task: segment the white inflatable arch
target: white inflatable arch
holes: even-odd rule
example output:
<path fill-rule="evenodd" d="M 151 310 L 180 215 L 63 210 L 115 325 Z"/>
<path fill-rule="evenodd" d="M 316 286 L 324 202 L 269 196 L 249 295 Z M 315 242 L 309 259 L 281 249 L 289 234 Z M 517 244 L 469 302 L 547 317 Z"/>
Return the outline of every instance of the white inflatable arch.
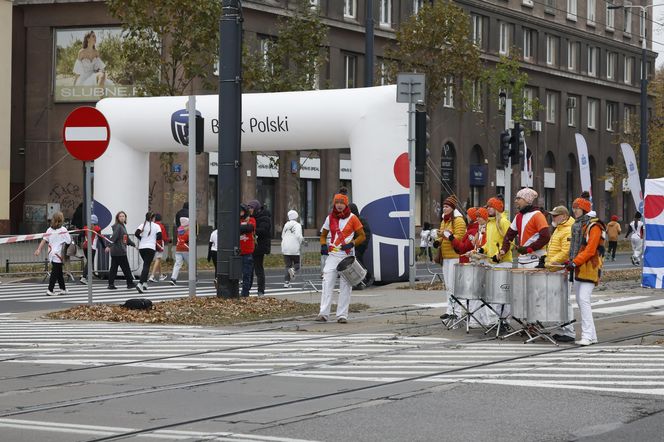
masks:
<path fill-rule="evenodd" d="M 353 200 L 369 222 L 373 236 L 366 258 L 378 281 L 392 281 L 407 278 L 408 211 L 407 104 L 396 103 L 396 85 L 367 88 L 256 94 L 243 94 L 242 151 L 313 150 L 351 148 Z M 104 155 L 95 161 L 95 183 L 94 187 L 95 213 L 114 214 L 121 210 L 126 211 L 131 226 L 142 221 L 148 208 L 149 178 L 149 152 L 186 152 L 182 137 L 183 126 L 187 123 L 186 103 L 189 97 L 182 97 L 110 98 L 101 100 L 96 106 L 107 118 L 111 131 L 110 145 Z M 206 152 L 216 151 L 218 144 L 217 124 L 218 114 L 218 97 L 214 95 L 196 96 L 197 110 L 205 120 L 204 143 Z"/>

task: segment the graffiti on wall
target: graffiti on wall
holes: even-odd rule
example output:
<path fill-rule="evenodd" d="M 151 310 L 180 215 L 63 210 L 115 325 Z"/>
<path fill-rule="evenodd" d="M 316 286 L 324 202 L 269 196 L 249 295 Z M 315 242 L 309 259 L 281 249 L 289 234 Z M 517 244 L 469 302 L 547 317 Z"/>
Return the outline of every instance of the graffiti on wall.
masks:
<path fill-rule="evenodd" d="M 49 194 L 49 201 L 55 203 L 59 203 L 61 210 L 64 213 L 72 214 L 77 206 L 82 200 L 82 193 L 79 185 L 70 182 L 65 184 L 55 183 Z"/>

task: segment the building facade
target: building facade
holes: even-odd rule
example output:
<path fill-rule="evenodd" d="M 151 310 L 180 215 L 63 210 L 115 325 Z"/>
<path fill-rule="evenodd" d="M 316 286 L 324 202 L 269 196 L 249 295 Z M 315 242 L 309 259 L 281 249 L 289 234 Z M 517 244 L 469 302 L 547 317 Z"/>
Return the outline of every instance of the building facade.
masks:
<path fill-rule="evenodd" d="M 529 76 L 526 97 L 539 99 L 543 108 L 530 120 L 525 142 L 532 153 L 532 186 L 541 194 L 540 204 L 549 209 L 560 203 L 568 205 L 580 192 L 579 164 L 574 137 L 578 131 L 587 139 L 596 210 L 603 218 L 615 213 L 627 220 L 632 216 L 631 197 L 623 192 L 622 185 L 605 179 L 607 167 L 622 161 L 618 144 L 623 134 L 638 127 L 641 38 L 651 47 L 652 21 L 628 10 L 607 10 L 607 3 L 593 0 L 456 0 L 470 15 L 473 36 L 489 68 L 516 46 L 522 57 L 522 68 Z M 61 142 L 62 125 L 68 113 L 79 105 L 94 105 L 98 89 L 102 96 L 131 94 L 131 86 L 108 78 L 104 85 L 94 69 L 88 78 L 72 57 L 94 30 L 98 42 L 116 39 L 121 25 L 109 13 L 103 0 L 61 2 L 17 0 L 13 1 L 11 157 L 11 195 L 21 195 L 11 203 L 11 232 L 35 232 L 44 229 L 49 211 L 59 207 L 69 218 L 82 199 L 83 165 L 69 157 Z M 465 205 L 480 205 L 496 193 L 504 193 L 505 174 L 499 160 L 499 133 L 505 128 L 498 97 L 490 96 L 486 85 L 477 85 L 477 110 L 460 112 L 453 99 L 445 99 L 431 115 L 431 135 L 425 182 L 418 189 L 418 222 L 438 222 L 442 199 L 454 192 Z M 352 190 L 349 150 L 242 153 L 242 199 L 259 199 L 272 211 L 276 237 L 289 209 L 298 210 L 309 235 L 316 232 L 330 208 L 331 196 L 343 185 Z M 365 0 L 311 0 L 328 28 L 325 65 L 319 75 L 319 88 L 364 87 L 365 51 Z M 158 154 L 152 154 L 150 170 L 150 209 L 167 214 L 178 210 L 186 198 L 186 155 L 176 157 L 169 174 L 171 181 L 164 180 L 164 163 Z M 375 54 L 379 60 L 394 41 L 396 28 L 428 0 L 374 0 Z M 245 38 L 266 38 L 276 35 L 276 19 L 290 12 L 295 0 L 243 0 Z M 199 221 L 210 226 L 214 225 L 216 181 L 215 155 L 204 154 L 198 159 Z M 520 171 L 514 167 L 512 195 L 521 185 Z M 655 53 L 648 51 L 649 75 L 653 72 Z M 214 93 L 195 85 L 193 93 Z"/>

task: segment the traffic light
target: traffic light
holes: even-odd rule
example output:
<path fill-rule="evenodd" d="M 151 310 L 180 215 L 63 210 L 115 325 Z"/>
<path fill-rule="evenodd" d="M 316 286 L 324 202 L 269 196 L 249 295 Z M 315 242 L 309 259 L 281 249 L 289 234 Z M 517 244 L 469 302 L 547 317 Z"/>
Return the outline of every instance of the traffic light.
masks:
<path fill-rule="evenodd" d="M 424 181 L 427 153 L 427 148 L 430 136 L 428 130 L 430 119 L 426 111 L 417 111 L 415 117 L 415 167 L 415 178 L 416 184 L 423 184 Z"/>
<path fill-rule="evenodd" d="M 196 150 L 196 154 L 201 154 L 204 150 L 204 119 L 201 115 L 196 115 L 195 123 L 196 147 L 195 145 Z"/>
<path fill-rule="evenodd" d="M 514 129 L 512 130 L 511 145 L 510 156 L 512 159 L 512 164 L 518 164 L 520 160 L 523 155 L 523 151 L 521 149 L 521 141 L 523 134 L 523 129 L 519 123 L 515 123 Z"/>
<path fill-rule="evenodd" d="M 507 130 L 500 133 L 500 140 L 499 144 L 500 148 L 500 160 L 504 166 L 508 166 L 511 150 L 511 136 L 509 131 Z"/>

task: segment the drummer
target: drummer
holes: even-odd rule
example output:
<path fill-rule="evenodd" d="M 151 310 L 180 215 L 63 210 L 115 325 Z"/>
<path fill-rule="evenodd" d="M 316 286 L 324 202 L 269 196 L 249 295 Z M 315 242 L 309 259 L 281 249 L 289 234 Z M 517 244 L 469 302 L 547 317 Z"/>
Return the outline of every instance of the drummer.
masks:
<path fill-rule="evenodd" d="M 489 257 L 488 264 L 498 268 L 512 268 L 513 264 L 513 258 L 511 248 L 500 258 L 498 256 L 506 234 L 510 226 L 510 222 L 508 218 L 504 213 L 504 203 L 499 197 L 492 197 L 487 202 L 487 207 L 488 219 L 486 227 L 486 234 L 487 238 L 486 243 L 483 248 L 485 254 Z M 501 315 L 501 321 L 508 317 L 511 311 L 509 304 L 492 304 L 491 307 Z M 507 323 L 505 319 L 503 327 L 507 329 Z M 489 316 L 493 315 L 490 311 Z"/>
<path fill-rule="evenodd" d="M 322 322 L 328 322 L 334 289 L 338 273 L 337 266 L 343 259 L 349 256 L 354 256 L 354 248 L 364 242 L 365 234 L 359 218 L 350 212 L 348 195 L 339 193 L 334 196 L 332 210 L 326 218 L 321 231 L 320 241 L 321 245 L 321 255 L 327 255 L 323 272 L 323 284 L 319 314 L 315 321 Z M 347 323 L 352 286 L 344 278 L 340 278 L 340 287 L 336 313 L 337 323 Z"/>
<path fill-rule="evenodd" d="M 466 225 L 462 217 L 457 215 L 457 209 L 458 201 L 453 195 L 444 200 L 442 210 L 442 219 L 438 233 L 438 241 L 441 247 L 443 278 L 448 296 L 447 311 L 440 318 L 444 320 L 453 319 L 457 317 L 455 313 L 454 304 L 449 295 L 453 295 L 454 291 L 454 264 L 459 263 L 459 255 L 453 248 L 452 243 L 455 238 L 461 238 L 465 235 L 466 229 Z"/>
<path fill-rule="evenodd" d="M 548 267 L 558 268 L 562 269 L 569 260 L 569 256 L 571 233 L 572 226 L 575 220 L 570 216 L 567 208 L 563 206 L 557 206 L 551 211 L 553 232 L 548 245 L 548 252 L 545 264 Z M 574 342 L 575 338 L 574 326 L 571 324 L 562 328 L 562 333 L 551 336 L 559 342 Z M 570 301 L 568 308 L 568 317 L 573 319 L 573 309 Z"/>
<path fill-rule="evenodd" d="M 571 260 L 568 264 L 568 268 L 574 275 L 574 286 L 576 294 L 576 300 L 579 307 L 581 319 L 581 339 L 574 343 L 584 346 L 598 343 L 590 302 L 593 289 L 599 282 L 603 261 L 606 230 L 605 226 L 596 216 L 592 209 L 592 203 L 587 199 L 582 197 L 576 199 L 572 206 L 576 220 L 572 228 L 570 254 Z"/>
<path fill-rule="evenodd" d="M 550 238 L 550 233 L 548 224 L 544 215 L 538 208 L 533 205 L 538 196 L 535 190 L 528 188 L 524 188 L 517 192 L 515 202 L 518 212 L 515 217 L 505 235 L 501 249 L 496 257 L 500 260 L 505 256 L 511 247 L 511 243 L 518 235 L 519 239 L 519 243 L 516 249 L 519 253 L 518 262 L 518 267 L 523 268 L 535 268 L 540 267 L 540 260 L 543 267 L 546 251 L 546 246 Z"/>

